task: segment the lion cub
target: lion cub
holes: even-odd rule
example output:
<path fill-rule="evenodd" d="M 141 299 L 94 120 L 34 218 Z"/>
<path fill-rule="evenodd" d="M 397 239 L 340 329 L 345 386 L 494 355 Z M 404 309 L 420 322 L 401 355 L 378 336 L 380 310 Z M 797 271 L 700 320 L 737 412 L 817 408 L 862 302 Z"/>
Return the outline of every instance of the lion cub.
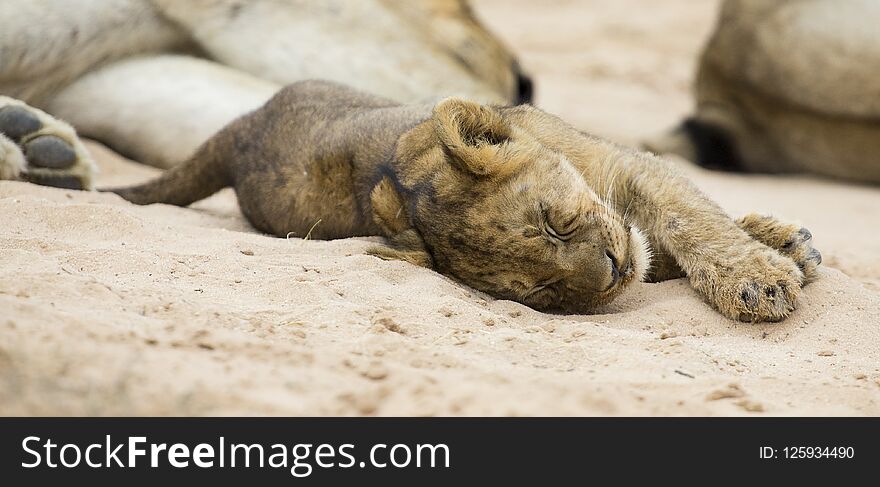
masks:
<path fill-rule="evenodd" d="M 235 187 L 243 213 L 257 229 L 274 234 L 329 239 L 369 235 L 386 236 L 389 246 L 372 248 L 371 253 L 385 259 L 400 259 L 438 271 L 498 298 L 515 300 L 540 310 L 587 312 L 610 301 L 631 283 L 643 279 L 660 280 L 686 275 L 699 293 L 726 316 L 747 321 L 780 320 L 793 311 L 800 288 L 816 275 L 820 254 L 811 248 L 809 231 L 756 215 L 734 222 L 666 162 L 581 133 L 557 118 L 530 106 L 494 107 L 454 98 L 431 105 L 402 105 L 329 82 L 307 81 L 286 87 L 260 109 L 233 122 L 204 144 L 190 160 L 143 185 L 110 190 L 137 204 L 166 203 L 185 206 L 228 186 Z M 656 262 L 649 266 L 651 248 Z"/>

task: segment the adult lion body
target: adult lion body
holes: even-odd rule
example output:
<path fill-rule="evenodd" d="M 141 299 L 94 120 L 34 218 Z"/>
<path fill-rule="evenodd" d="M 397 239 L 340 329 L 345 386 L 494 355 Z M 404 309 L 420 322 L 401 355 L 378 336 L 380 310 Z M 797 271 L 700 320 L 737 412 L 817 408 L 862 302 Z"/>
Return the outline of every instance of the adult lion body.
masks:
<path fill-rule="evenodd" d="M 260 109 L 233 122 L 203 145 L 191 160 L 142 185 L 112 190 L 132 202 L 188 205 L 226 186 L 234 186 L 243 212 L 256 228 L 280 236 L 339 238 L 361 235 L 384 235 L 391 246 L 374 248 L 373 254 L 429 267 L 497 297 L 516 300 L 540 309 L 586 312 L 611 300 L 630 283 L 648 275 L 654 281 L 687 275 L 696 290 L 725 315 L 749 321 L 778 320 L 790 314 L 801 286 L 814 276 L 821 257 L 811 246 L 808 231 L 764 217 L 750 216 L 735 223 L 668 164 L 659 159 L 583 134 L 555 117 L 530 106 L 498 107 L 452 98 L 436 103 L 404 105 L 329 82 L 311 80 L 286 87 Z M 657 255 L 651 271 L 644 234 Z"/>
<path fill-rule="evenodd" d="M 670 137 L 649 143 L 648 147 L 659 152 L 676 152 L 703 165 L 732 170 L 781 173 L 806 172 L 845 179 L 880 183 L 880 30 L 876 27 L 880 14 L 880 2 L 868 0 L 728 0 L 723 5 L 717 26 L 702 55 L 695 84 L 696 112 Z"/>
<path fill-rule="evenodd" d="M 404 103 L 457 94 L 489 102 L 510 103 L 530 95 L 530 82 L 519 70 L 515 58 L 477 21 L 464 0 L 251 0 L 5 0 L 0 3 L 0 94 L 28 103 L 72 124 L 82 136 L 93 138 L 138 161 L 166 169 L 184 160 L 207 138 L 235 118 L 263 104 L 282 86 L 302 79 L 333 79 Z"/>

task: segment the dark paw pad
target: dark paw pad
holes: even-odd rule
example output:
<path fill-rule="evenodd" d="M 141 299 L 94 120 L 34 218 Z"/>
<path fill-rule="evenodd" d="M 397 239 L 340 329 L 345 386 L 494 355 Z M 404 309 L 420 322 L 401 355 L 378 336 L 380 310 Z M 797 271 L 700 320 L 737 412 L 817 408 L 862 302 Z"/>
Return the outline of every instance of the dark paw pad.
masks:
<path fill-rule="evenodd" d="M 741 291 L 740 296 L 741 299 L 747 309 L 754 309 L 757 307 L 759 298 L 759 288 L 757 284 L 753 283 L 748 285 Z"/>
<path fill-rule="evenodd" d="M 74 176 L 66 175 L 44 174 L 39 174 L 29 173 L 26 177 L 29 182 L 41 185 L 67 189 L 84 190 L 84 184 L 81 178 Z"/>
<path fill-rule="evenodd" d="M 34 166 L 53 169 L 63 169 L 68 168 L 75 164 L 77 160 L 77 155 L 71 146 L 65 141 L 57 136 L 49 135 L 45 135 L 36 138 L 28 142 L 25 146 L 25 155 L 29 164 Z"/>
<path fill-rule="evenodd" d="M 35 114 L 23 107 L 19 106 L 8 106 L 0 109 L 0 133 L 2 133 L 14 141 L 18 142 L 26 135 L 36 132 L 42 128 L 42 124 Z"/>

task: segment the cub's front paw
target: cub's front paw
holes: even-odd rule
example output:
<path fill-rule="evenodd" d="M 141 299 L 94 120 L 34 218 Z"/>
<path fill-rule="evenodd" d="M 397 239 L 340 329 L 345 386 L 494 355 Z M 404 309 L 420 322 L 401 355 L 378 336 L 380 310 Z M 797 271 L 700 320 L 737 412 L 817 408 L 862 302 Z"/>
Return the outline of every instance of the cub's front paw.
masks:
<path fill-rule="evenodd" d="M 73 189 L 92 189 L 92 181 L 95 170 L 95 164 L 73 129 L 67 124 L 47 114 L 20 101 L 7 97 L 0 96 L 0 179 L 21 179 L 38 184 Z"/>
<path fill-rule="evenodd" d="M 769 216 L 751 214 L 737 220 L 737 224 L 753 238 L 776 250 L 782 254 L 790 258 L 799 266 L 805 277 L 805 283 L 815 280 L 819 275 L 818 267 L 822 261 L 821 253 L 812 246 L 812 235 L 810 231 L 798 225 L 785 223 Z"/>
<path fill-rule="evenodd" d="M 692 284 L 723 314 L 731 318 L 746 322 L 779 321 L 788 316 L 795 308 L 798 295 L 805 275 L 792 260 L 761 244 L 754 242 L 755 246 L 745 249 L 740 249 L 729 260 L 694 273 L 690 277 Z"/>

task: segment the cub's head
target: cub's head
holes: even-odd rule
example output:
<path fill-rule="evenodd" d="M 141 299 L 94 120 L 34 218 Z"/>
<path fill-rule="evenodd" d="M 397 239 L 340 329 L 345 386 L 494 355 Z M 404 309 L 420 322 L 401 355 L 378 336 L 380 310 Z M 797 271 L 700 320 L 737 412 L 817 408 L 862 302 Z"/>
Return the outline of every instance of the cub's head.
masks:
<path fill-rule="evenodd" d="M 432 118 L 404 135 L 399 141 L 395 177 L 386 177 L 372 192 L 374 219 L 388 237 L 393 247 L 372 250 L 378 256 L 405 260 L 432 268 L 498 298 L 517 300 L 533 308 L 551 311 L 586 312 L 613 299 L 631 282 L 643 278 L 649 259 L 644 238 L 590 188 L 576 166 L 561 153 L 538 142 L 528 130 L 506 118 L 502 110 L 458 99 L 446 99 L 435 107 Z"/>

